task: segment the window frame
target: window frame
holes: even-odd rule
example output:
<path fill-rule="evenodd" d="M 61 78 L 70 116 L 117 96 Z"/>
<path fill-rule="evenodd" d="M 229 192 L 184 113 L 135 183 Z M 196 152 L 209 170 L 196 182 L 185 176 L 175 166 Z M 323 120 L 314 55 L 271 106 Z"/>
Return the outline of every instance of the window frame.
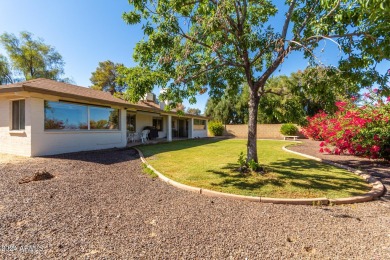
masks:
<path fill-rule="evenodd" d="M 193 121 L 194 129 L 197 130 L 206 130 L 206 122 L 208 122 L 204 119 L 194 119 Z M 199 129 L 202 128 L 198 126 L 203 126 L 203 129 Z M 196 127 L 197 126 L 199 127 Z"/>
<path fill-rule="evenodd" d="M 202 119 L 194 119 L 194 125 L 205 125 L 206 124 L 206 120 Z"/>
<path fill-rule="evenodd" d="M 19 99 L 17 100 L 11 100 L 11 111 L 10 130 L 13 131 L 25 131 L 25 118 L 26 112 L 25 114 L 26 108 L 25 103 L 26 105 L 25 99 Z M 17 127 L 13 127 L 15 126 L 14 109 L 14 105 L 17 101 L 18 105 L 18 109 L 17 107 L 18 117 Z M 21 105 L 20 105 L 23 100 L 23 109 L 21 109 Z M 23 116 L 22 114 L 23 112 Z"/>
<path fill-rule="evenodd" d="M 162 117 L 153 117 L 152 122 L 153 127 L 154 127 L 159 131 L 165 131 L 163 130 L 164 128 L 163 124 L 164 122 L 164 121 Z M 155 119 L 156 121 L 160 121 L 160 129 L 156 127 L 157 124 L 158 126 L 157 122 L 155 126 Z"/>

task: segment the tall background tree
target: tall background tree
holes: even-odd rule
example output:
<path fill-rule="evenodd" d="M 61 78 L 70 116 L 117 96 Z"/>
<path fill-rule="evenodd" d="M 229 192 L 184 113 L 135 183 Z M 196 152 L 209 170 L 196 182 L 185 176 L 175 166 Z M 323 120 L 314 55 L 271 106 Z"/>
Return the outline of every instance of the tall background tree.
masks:
<path fill-rule="evenodd" d="M 342 77 L 342 73 L 337 68 L 317 66 L 318 67 L 309 67 L 302 71 L 292 72 L 290 76 L 283 75 L 272 77 L 266 82 L 266 89 L 270 92 L 260 100 L 258 112 L 258 123 L 289 123 L 306 124 L 306 116 L 312 116 L 322 110 L 330 114 L 336 111 L 336 101 L 359 96 L 359 91 L 363 86 L 358 82 Z M 246 124 L 248 120 L 247 113 L 248 88 L 245 84 L 239 87 L 239 92 L 235 93 L 225 93 L 219 98 L 210 98 L 206 105 L 206 115 L 211 117 L 226 124 Z"/>
<path fill-rule="evenodd" d="M 353 72 L 354 67 L 363 73 L 372 71 L 377 63 L 389 57 L 388 25 L 378 28 L 377 23 L 390 24 L 386 15 L 380 15 L 378 20 L 373 20 L 370 15 L 370 10 L 376 7 L 385 12 L 379 1 L 370 1 L 370 6 L 362 4 L 360 0 L 288 0 L 283 2 L 266 0 L 258 1 L 218 0 L 198 1 L 176 0 L 129 0 L 133 10 L 123 15 L 124 20 L 130 24 L 142 23 L 145 37 L 135 48 L 134 57 L 141 68 L 127 70 L 130 75 L 134 70 L 152 71 L 146 74 L 164 75 L 166 81 L 159 77 L 148 81 L 168 88 L 165 93 L 166 99 L 179 102 L 186 98 L 191 102 L 196 102 L 195 95 L 204 92 L 207 87 L 211 96 L 223 93 L 228 86 L 238 86 L 244 81 L 248 86 L 248 108 L 249 112 L 248 125 L 247 160 L 258 162 L 256 137 L 258 112 L 260 102 L 264 96 L 273 91 L 266 88 L 268 80 L 290 54 L 294 52 L 303 52 L 305 57 L 314 63 L 320 42 L 325 41 L 336 43 L 344 55 L 340 55 L 340 63 L 345 71 Z M 129 92 L 141 96 L 154 86 L 150 85 Z M 129 88 L 132 89 L 132 79 L 127 76 Z"/>
<path fill-rule="evenodd" d="M 365 85 L 364 82 L 345 76 L 345 73 L 339 69 L 332 67 L 308 67 L 304 71 L 300 71 L 291 74 L 289 78 L 290 86 L 289 91 L 294 99 L 300 103 L 304 117 L 308 116 L 312 116 L 322 110 L 331 113 L 335 112 L 337 109 L 335 102 L 340 100 L 347 99 L 358 96 L 361 88 L 370 86 L 372 85 Z"/>
<path fill-rule="evenodd" d="M 107 60 L 108 61 L 99 62 L 99 64 L 94 73 L 93 71 L 90 80 L 93 85 L 89 88 L 109 92 L 114 95 L 115 93 L 120 94 L 126 87 L 126 85 L 121 83 L 117 80 L 119 76 L 118 68 L 123 67 L 123 64 L 117 63 Z"/>
<path fill-rule="evenodd" d="M 262 98 L 259 105 L 258 121 L 262 123 L 289 123 L 305 124 L 307 116 L 312 116 L 322 110 L 332 114 L 338 108 L 334 105 L 336 101 L 350 98 L 359 95 L 359 91 L 363 86 L 358 82 L 342 76 L 343 74 L 337 68 L 317 66 L 318 67 L 309 67 L 302 71 L 294 72 L 288 77 L 284 75 L 270 78 L 267 83 L 266 88 L 270 90 L 270 93 Z"/>
<path fill-rule="evenodd" d="M 12 73 L 10 66 L 6 57 L 1 54 L 0 55 L 0 85 L 8 84 L 13 82 Z"/>
<path fill-rule="evenodd" d="M 0 41 L 3 45 L 14 69 L 23 75 L 24 79 L 27 80 L 38 78 L 46 78 L 56 80 L 61 80 L 61 76 L 64 72 L 64 62 L 61 55 L 52 46 L 45 44 L 43 40 L 39 38 L 34 40 L 32 32 L 21 32 L 19 38 L 13 34 L 5 33 L 0 36 Z"/>
<path fill-rule="evenodd" d="M 186 113 L 195 115 L 199 115 L 201 114 L 201 110 L 197 108 L 187 108 Z"/>
<path fill-rule="evenodd" d="M 205 111 L 205 115 L 211 117 L 215 120 L 221 122 L 226 125 L 227 124 L 246 124 L 248 121 L 248 104 L 247 102 L 249 93 L 248 92 L 248 88 L 246 84 L 243 84 L 238 87 L 228 87 L 222 95 L 223 96 L 218 96 L 210 97 L 207 101 Z"/>

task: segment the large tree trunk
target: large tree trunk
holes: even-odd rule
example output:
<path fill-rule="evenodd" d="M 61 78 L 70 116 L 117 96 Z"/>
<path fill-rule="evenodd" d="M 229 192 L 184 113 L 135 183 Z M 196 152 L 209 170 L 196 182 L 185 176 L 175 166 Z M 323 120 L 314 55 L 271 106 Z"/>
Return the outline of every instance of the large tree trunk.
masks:
<path fill-rule="evenodd" d="M 251 161 L 252 159 L 256 162 L 258 162 L 257 149 L 257 120 L 259 101 L 260 98 L 258 93 L 254 90 L 251 88 L 249 88 L 249 111 L 248 132 L 247 153 L 247 162 Z"/>

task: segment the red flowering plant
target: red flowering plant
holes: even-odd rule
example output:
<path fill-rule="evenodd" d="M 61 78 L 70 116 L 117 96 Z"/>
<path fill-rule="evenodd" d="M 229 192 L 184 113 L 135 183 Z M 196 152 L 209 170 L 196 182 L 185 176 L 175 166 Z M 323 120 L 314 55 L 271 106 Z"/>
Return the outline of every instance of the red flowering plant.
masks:
<path fill-rule="evenodd" d="M 323 141 L 324 139 L 323 135 L 327 127 L 328 120 L 328 114 L 323 111 L 320 111 L 320 112 L 316 114 L 312 117 L 308 117 L 307 120 L 307 126 L 302 128 L 302 133 L 306 136 L 314 140 L 318 140 Z"/>
<path fill-rule="evenodd" d="M 328 114 L 321 112 L 308 119 L 308 125 L 303 128 L 303 132 L 306 136 L 315 140 L 323 140 L 320 144 L 320 152 L 339 154 L 352 154 L 372 158 L 382 158 L 390 160 L 390 97 L 383 99 L 377 89 L 374 89 L 367 93 L 363 94 L 363 100 L 361 100 L 360 106 L 356 104 L 356 98 L 346 101 L 336 102 L 337 112 L 333 115 Z"/>

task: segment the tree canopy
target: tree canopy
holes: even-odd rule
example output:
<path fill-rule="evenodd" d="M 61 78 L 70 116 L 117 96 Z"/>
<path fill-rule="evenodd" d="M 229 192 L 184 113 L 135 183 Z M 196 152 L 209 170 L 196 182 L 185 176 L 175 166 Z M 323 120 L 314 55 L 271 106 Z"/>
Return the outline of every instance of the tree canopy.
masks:
<path fill-rule="evenodd" d="M 39 38 L 34 40 L 32 32 L 21 32 L 19 38 L 13 34 L 5 33 L 0 36 L 0 41 L 3 45 L 8 55 L 12 65 L 12 67 L 22 74 L 25 80 L 28 80 L 38 78 L 47 78 L 56 80 L 60 80 L 60 76 L 64 73 L 64 62 L 61 55 L 52 46 L 45 44 L 43 40 Z"/>
<path fill-rule="evenodd" d="M 247 85 L 243 84 L 241 86 L 233 88 L 227 88 L 224 94 L 220 97 L 210 97 L 207 101 L 205 111 L 205 115 L 211 117 L 216 121 L 222 122 L 224 124 L 246 124 L 248 121 L 248 89 Z"/>
<path fill-rule="evenodd" d="M 282 75 L 269 78 L 265 87 L 270 92 L 263 96 L 259 103 L 257 122 L 263 124 L 289 123 L 306 124 L 306 116 L 313 116 L 321 110 L 331 114 L 337 110 L 335 103 L 340 100 L 348 99 L 352 97 L 358 97 L 361 86 L 347 78 L 342 77 L 342 73 L 335 68 L 331 67 L 309 67 L 302 71 L 293 72 L 290 76 Z M 238 92 L 231 93 L 230 88 L 220 97 L 215 97 L 209 98 L 206 104 L 206 115 L 226 124 L 246 124 L 248 121 L 248 88 L 243 85 L 238 87 Z"/>
<path fill-rule="evenodd" d="M 290 123 L 305 124 L 307 116 L 312 116 L 322 110 L 331 114 L 336 111 L 336 101 L 350 98 L 359 95 L 358 91 L 362 88 L 357 82 L 344 77 L 342 73 L 337 69 L 332 67 L 309 67 L 304 70 L 293 73 L 288 77 L 284 75 L 270 78 L 267 83 L 266 88 L 271 92 L 260 100 L 259 108 L 258 121 L 264 123 Z"/>
<path fill-rule="evenodd" d="M 123 67 L 123 64 L 117 63 L 107 60 L 108 61 L 99 62 L 99 64 L 95 71 L 93 72 L 90 80 L 93 85 L 90 88 L 103 91 L 110 92 L 111 94 L 120 93 L 126 88 L 125 84 L 118 80 L 119 76 L 118 68 Z"/>
<path fill-rule="evenodd" d="M 186 113 L 195 115 L 199 115 L 201 114 L 201 110 L 197 108 L 187 108 Z"/>
<path fill-rule="evenodd" d="M 259 103 L 257 123 L 287 123 L 306 124 L 306 116 L 312 116 L 321 110 L 331 114 L 336 111 L 336 101 L 357 97 L 361 88 L 356 82 L 352 82 L 347 78 L 342 77 L 342 73 L 338 70 L 332 67 L 309 67 L 302 71 L 292 72 L 290 76 L 282 75 L 269 78 L 266 84 L 266 89 L 270 92 L 263 96 Z M 228 91 L 220 97 L 209 98 L 206 107 L 206 115 L 211 117 L 226 124 L 246 124 L 248 120 L 248 87 L 243 83 L 235 94 Z"/>
<path fill-rule="evenodd" d="M 266 88 L 268 89 L 269 93 L 262 98 L 259 103 L 258 118 L 258 122 L 263 123 L 301 123 L 304 118 L 305 113 L 304 110 L 301 97 L 306 97 L 305 93 L 298 93 L 301 95 L 294 95 L 292 91 L 299 83 L 294 77 L 290 76 L 280 75 L 282 76 L 272 77 L 268 80 L 266 84 Z"/>
<path fill-rule="evenodd" d="M 279 1 L 215 0 L 204 1 L 170 0 L 128 0 L 133 10 L 123 15 L 124 20 L 130 24 L 142 23 L 145 38 L 135 46 L 134 58 L 141 68 L 165 76 L 152 78 L 151 82 L 166 88 L 166 99 L 179 102 L 186 98 L 192 103 L 196 101 L 195 96 L 208 90 L 211 96 L 222 95 L 228 86 L 238 86 L 244 81 L 248 86 L 248 138 L 247 159 L 257 162 L 256 127 L 259 103 L 264 96 L 272 91 L 266 88 L 266 82 L 292 52 L 302 52 L 313 64 L 316 60 L 316 51 L 322 41 L 336 43 L 343 55 L 339 55 L 341 68 L 355 76 L 354 72 L 359 71 L 365 74 L 373 71 L 377 63 L 389 57 L 388 25 L 381 25 L 378 30 L 377 24 L 388 22 L 388 15 L 380 15 L 375 19 L 371 16 L 370 9 L 377 8 L 381 14 L 387 10 L 377 1 L 371 1 L 368 6 L 359 0 L 288 0 L 283 3 Z M 154 86 L 150 85 L 132 93 L 141 96 Z M 131 78 L 127 83 L 132 90 Z"/>
<path fill-rule="evenodd" d="M 13 82 L 12 73 L 10 66 L 6 57 L 0 54 L 0 85 L 12 83 Z"/>

